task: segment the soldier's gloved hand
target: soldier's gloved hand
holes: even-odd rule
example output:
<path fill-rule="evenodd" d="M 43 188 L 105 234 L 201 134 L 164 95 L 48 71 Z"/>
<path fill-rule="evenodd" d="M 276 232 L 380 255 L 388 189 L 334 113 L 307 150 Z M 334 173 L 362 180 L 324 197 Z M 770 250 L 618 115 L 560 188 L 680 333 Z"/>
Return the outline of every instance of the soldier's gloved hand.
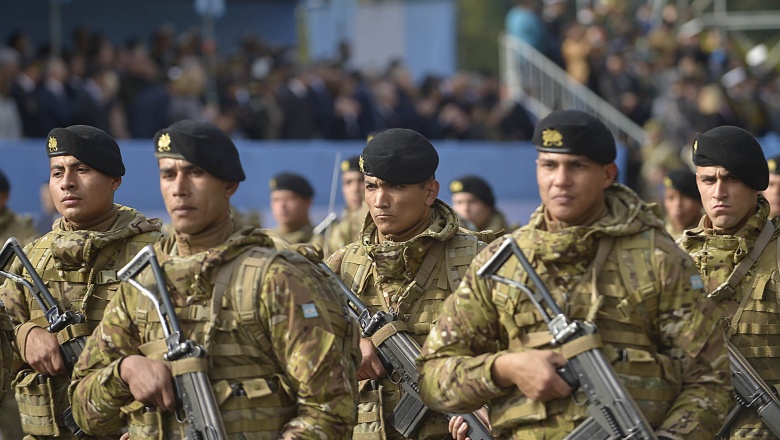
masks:
<path fill-rule="evenodd" d="M 556 368 L 565 366 L 567 361 L 561 354 L 548 350 L 532 350 L 523 352 L 508 352 L 496 358 L 491 371 L 495 383 L 503 389 L 515 385 L 527 397 L 535 401 L 544 402 L 557 398 L 569 396 L 573 392 L 571 388 L 558 373 Z"/>
<path fill-rule="evenodd" d="M 119 368 L 121 378 L 129 387 L 134 399 L 151 406 L 157 407 L 164 411 L 172 413 L 176 411 L 176 400 L 173 387 L 171 369 L 170 364 L 160 361 L 154 360 L 138 355 L 132 355 L 123 359 Z"/>
<path fill-rule="evenodd" d="M 382 378 L 386 377 L 387 374 L 376 352 L 376 349 L 370 339 L 362 338 L 360 340 L 360 346 L 362 357 L 361 364 L 357 372 L 357 379 L 360 380 Z"/>
<path fill-rule="evenodd" d="M 65 364 L 61 352 L 59 343 L 57 339 L 56 334 L 50 333 L 45 329 L 40 327 L 36 327 L 29 332 L 25 344 L 25 350 L 26 362 L 35 370 L 40 373 L 46 373 L 55 376 L 66 373 Z"/>
<path fill-rule="evenodd" d="M 453 438 L 457 440 L 471 440 L 467 435 L 469 426 L 461 416 L 460 416 L 450 418 L 449 423 L 449 430 Z M 476 414 L 488 428 L 490 430 L 491 428 L 488 422 L 488 413 L 487 408 L 483 407 L 476 411 Z"/>

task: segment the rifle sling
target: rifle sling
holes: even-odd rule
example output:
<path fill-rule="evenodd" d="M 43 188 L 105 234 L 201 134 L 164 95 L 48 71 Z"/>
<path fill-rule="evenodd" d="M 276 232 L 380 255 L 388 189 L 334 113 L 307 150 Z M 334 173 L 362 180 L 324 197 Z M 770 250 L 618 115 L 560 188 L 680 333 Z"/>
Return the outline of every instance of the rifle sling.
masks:
<path fill-rule="evenodd" d="M 203 372 L 205 373 L 208 369 L 208 363 L 206 358 L 202 357 L 191 357 L 181 359 L 171 362 L 172 375 L 175 377 L 191 373 Z"/>
<path fill-rule="evenodd" d="M 375 347 L 379 347 L 383 343 L 389 338 L 399 332 L 409 332 L 409 327 L 405 321 L 399 321 L 395 320 L 388 323 L 383 326 L 373 334 L 370 338 Z"/>
<path fill-rule="evenodd" d="M 570 359 L 578 355 L 593 349 L 601 348 L 602 344 L 601 337 L 597 334 L 588 334 L 574 339 L 562 345 L 562 354 L 566 359 Z"/>
<path fill-rule="evenodd" d="M 721 295 L 725 293 L 725 297 L 730 297 L 734 294 L 736 287 L 759 258 L 761 254 L 770 241 L 775 230 L 774 224 L 769 220 L 767 220 L 762 230 L 748 254 L 743 258 L 733 270 L 725 282 L 716 288 L 712 293 L 708 294 L 708 297 L 718 300 Z M 744 297 L 741 305 L 740 309 L 744 306 L 745 300 Z"/>

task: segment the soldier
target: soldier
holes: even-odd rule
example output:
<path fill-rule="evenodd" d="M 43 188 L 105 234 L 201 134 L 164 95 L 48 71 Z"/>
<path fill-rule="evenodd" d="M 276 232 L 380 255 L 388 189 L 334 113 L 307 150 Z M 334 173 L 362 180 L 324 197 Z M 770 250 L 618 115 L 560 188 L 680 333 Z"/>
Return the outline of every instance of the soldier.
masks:
<path fill-rule="evenodd" d="M 664 179 L 664 208 L 666 215 L 666 230 L 675 241 L 685 230 L 695 227 L 702 214 L 702 207 L 701 198 L 697 187 L 695 174 L 686 168 L 682 168 L 668 172 Z"/>
<path fill-rule="evenodd" d="M 229 214 L 229 200 L 245 177 L 234 142 L 212 124 L 183 119 L 155 134 L 155 153 L 159 164 L 161 193 L 175 229 L 173 235 L 154 245 L 185 336 L 205 348 L 209 365 L 208 373 L 230 439 L 325 438 L 346 438 L 355 422 L 356 388 L 355 363 L 349 354 L 357 352 L 356 341 L 346 339 L 348 323 L 339 304 L 329 300 L 333 294 L 311 271 L 311 264 L 297 265 L 273 249 L 273 241 L 259 229 L 234 223 Z M 70 387 L 75 420 L 90 434 L 108 434 L 127 424 L 132 439 L 180 438 L 182 426 L 175 414 L 176 400 L 172 388 L 172 363 L 162 361 L 165 348 L 163 331 L 150 300 L 127 283 L 122 285 L 107 309 L 103 320 L 89 340 L 74 372 L 74 386 Z M 149 268 L 136 278 L 146 286 L 156 285 Z"/>
<path fill-rule="evenodd" d="M 769 220 L 770 203 L 759 193 L 767 188 L 769 177 L 768 166 L 758 141 L 747 131 L 733 126 L 722 126 L 697 135 L 694 141 L 692 157 L 705 214 L 696 228 L 685 232 L 678 242 L 681 248 L 691 255 L 704 282 L 705 290 L 724 312 L 726 336 L 745 356 L 763 379 L 771 386 L 780 385 L 780 378 L 776 373 L 780 363 L 780 354 L 771 349 L 780 344 L 780 332 L 771 325 L 779 320 L 777 285 L 780 280 L 777 270 L 780 245 L 778 240 L 777 219 Z M 727 437 L 732 439 L 757 438 L 777 438 L 763 424 L 753 409 L 747 409 L 731 426 Z"/>
<path fill-rule="evenodd" d="M 769 203 L 770 207 L 770 219 L 780 213 L 780 168 L 777 166 L 780 165 L 780 154 L 767 160 L 767 163 L 769 171 L 769 181 L 767 189 L 762 192 L 762 193 Z"/>
<path fill-rule="evenodd" d="M 6 176 L 0 170 L 0 247 L 9 237 L 15 237 L 19 242 L 23 246 L 37 238 L 41 235 L 35 228 L 31 217 L 17 215 L 7 204 L 10 197 L 11 186 Z"/>
<path fill-rule="evenodd" d="M 322 236 L 312 234 L 314 229 L 309 218 L 309 211 L 314 193 L 312 186 L 305 178 L 297 174 L 289 172 L 283 172 L 275 176 L 270 180 L 269 185 L 271 192 L 271 206 L 272 214 L 277 223 L 277 227 L 273 229 L 291 244 L 310 243 L 321 246 L 323 242 Z"/>
<path fill-rule="evenodd" d="M 332 226 L 327 248 L 325 250 L 325 255 L 357 240 L 369 210 L 364 202 L 364 176 L 359 167 L 359 156 L 354 156 L 341 162 L 340 166 L 341 172 L 341 187 L 346 206 L 340 220 Z"/>
<path fill-rule="evenodd" d="M 365 177 L 365 198 L 370 214 L 363 226 L 359 239 L 336 252 L 330 257 L 328 264 L 371 310 L 397 311 L 400 320 L 406 323 L 413 339 L 422 344 L 443 300 L 456 288 L 470 260 L 484 244 L 474 236 L 465 234 L 459 229 L 457 215 L 449 206 L 437 198 L 440 186 L 434 175 L 439 161 L 437 152 L 428 140 L 417 132 L 406 129 L 389 129 L 378 134 L 368 143 L 360 157 L 360 167 Z M 356 426 L 353 439 L 402 438 L 399 433 L 385 423 L 402 396 L 401 388 L 388 379 L 371 340 L 361 338 L 360 345 L 363 359 L 358 372 L 360 394 L 359 417 L 363 421 Z M 418 433 L 418 438 L 448 438 L 448 421 L 441 415 L 431 415 Z"/>
<path fill-rule="evenodd" d="M 141 212 L 114 203 L 114 194 L 121 184 L 125 170 L 118 145 L 108 134 L 94 127 L 78 125 L 64 128 L 55 128 L 48 135 L 47 150 L 50 166 L 49 186 L 55 206 L 62 218 L 56 220 L 51 231 L 24 248 L 25 252 L 63 311 L 81 312 L 87 319 L 86 324 L 73 325 L 57 334 L 47 332 L 48 323 L 40 306 L 28 290 L 9 280 L 3 285 L 0 294 L 14 325 L 16 347 L 25 366 L 17 375 L 14 384 L 26 439 L 75 438 L 63 424 L 63 412 L 68 407 L 67 388 L 69 379 L 58 341 L 59 337 L 86 337 L 96 327 L 119 282 L 115 273 L 147 244 L 157 241 L 161 236 L 159 219 L 147 219 Z M 31 279 L 17 258 L 11 266 L 10 271 Z"/>
<path fill-rule="evenodd" d="M 514 225 L 509 226 L 503 214 L 495 206 L 495 199 L 492 189 L 484 179 L 473 175 L 467 175 L 451 181 L 449 187 L 452 194 L 452 207 L 462 219 L 462 226 L 468 229 L 479 231 L 488 230 L 499 233 L 504 232 L 510 232 L 518 228 Z"/>
<path fill-rule="evenodd" d="M 542 203 L 527 224 L 512 234 L 569 318 L 593 321 L 598 328 L 604 352 L 660 439 L 713 439 L 721 417 L 728 409 L 728 366 L 721 333 L 716 330 L 717 308 L 703 297 L 700 280 L 691 261 L 664 232 L 663 223 L 655 206 L 644 203 L 631 189 L 614 182 L 617 171 L 615 141 L 607 127 L 596 118 L 577 110 L 558 110 L 539 121 L 532 140 L 538 150 L 537 177 Z M 496 251 L 503 240 L 496 240 L 474 259 L 460 287 L 445 302 L 417 362 L 421 370 L 421 393 L 425 402 L 437 411 L 468 412 L 488 403 L 492 426 L 515 439 L 562 439 L 589 415 L 570 395 L 571 389 L 555 370 L 567 363 L 560 349 L 553 348 L 548 327 L 524 292 L 477 277 L 476 273 Z M 511 257 L 497 274 L 532 285 L 516 258 Z"/>

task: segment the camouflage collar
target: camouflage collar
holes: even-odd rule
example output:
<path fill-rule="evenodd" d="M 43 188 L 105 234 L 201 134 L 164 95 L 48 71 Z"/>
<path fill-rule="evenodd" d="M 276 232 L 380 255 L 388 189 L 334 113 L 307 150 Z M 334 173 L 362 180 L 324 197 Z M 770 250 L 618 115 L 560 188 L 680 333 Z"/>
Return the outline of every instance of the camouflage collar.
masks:
<path fill-rule="evenodd" d="M 15 218 L 15 214 L 10 208 L 6 206 L 2 213 L 0 213 L 0 230 L 5 229 Z"/>

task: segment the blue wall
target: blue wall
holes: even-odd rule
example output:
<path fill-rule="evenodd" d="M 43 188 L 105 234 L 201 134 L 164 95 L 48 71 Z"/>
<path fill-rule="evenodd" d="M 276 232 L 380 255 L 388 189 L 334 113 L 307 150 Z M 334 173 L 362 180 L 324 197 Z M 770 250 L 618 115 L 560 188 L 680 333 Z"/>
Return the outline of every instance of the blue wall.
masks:
<path fill-rule="evenodd" d="M 314 207 L 312 211 L 312 221 L 317 224 L 327 213 L 333 169 L 337 153 L 342 159 L 361 153 L 363 142 L 292 141 L 276 142 L 242 142 L 237 142 L 247 180 L 241 183 L 233 201 L 241 210 L 260 210 L 263 215 L 263 225 L 272 226 L 274 221 L 270 218 L 268 180 L 280 171 L 293 171 L 307 176 L 315 189 Z M 451 196 L 448 187 L 451 180 L 466 174 L 482 175 L 493 187 L 499 206 L 512 221 L 524 223 L 539 202 L 535 173 L 536 150 L 529 143 L 507 143 L 435 141 L 441 160 L 436 176 L 441 183 L 440 198 L 449 203 Z M 13 188 L 9 205 L 16 211 L 37 215 L 40 211 L 39 194 L 40 185 L 48 181 L 48 160 L 45 154 L 45 139 L 12 142 L 0 142 L 0 168 L 8 177 Z M 158 171 L 150 140 L 124 140 L 120 142 L 127 173 L 115 198 L 116 202 L 137 208 L 150 216 L 168 219 L 159 190 Z M 343 199 L 339 189 L 335 206 L 340 213 L 343 206 Z M 617 163 L 624 163 L 622 148 Z"/>

